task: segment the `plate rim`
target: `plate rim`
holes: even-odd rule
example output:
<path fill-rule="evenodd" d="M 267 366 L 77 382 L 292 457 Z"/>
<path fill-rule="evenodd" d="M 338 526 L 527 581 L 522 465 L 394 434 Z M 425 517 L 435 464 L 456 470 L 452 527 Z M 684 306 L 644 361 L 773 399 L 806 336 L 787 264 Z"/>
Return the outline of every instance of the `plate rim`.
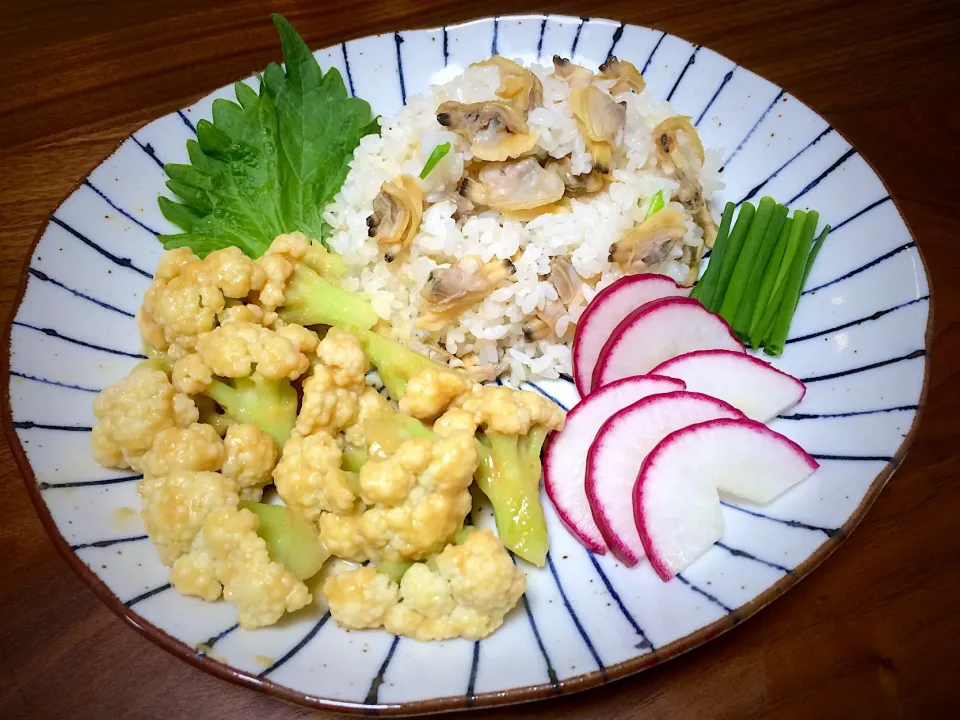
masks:
<path fill-rule="evenodd" d="M 752 599 L 717 620 L 648 653 L 596 670 L 559 681 L 471 695 L 458 695 L 394 703 L 369 704 L 314 696 L 234 667 L 196 650 L 128 608 L 100 577 L 87 566 L 62 535 L 38 487 L 38 482 L 13 424 L 10 367 L 13 323 L 22 305 L 29 279 L 29 267 L 37 246 L 49 225 L 51 216 L 82 186 L 85 175 L 74 183 L 47 216 L 28 247 L 21 270 L 17 292 L 0 341 L 0 412 L 4 435 L 43 528 L 68 566 L 116 616 L 128 623 L 143 636 L 172 655 L 220 679 L 312 709 L 345 713 L 393 716 L 423 714 L 511 705 L 556 697 L 598 687 L 661 664 L 710 641 L 738 625 L 786 593 L 819 566 L 854 532 L 894 473 L 898 470 L 912 445 L 925 409 L 930 383 L 935 306 L 932 279 L 922 250 L 899 204 L 873 163 L 861 153 L 861 157 L 883 186 L 912 239 L 928 285 L 928 315 L 924 338 L 924 372 L 914 420 L 893 456 L 871 482 L 862 499 L 842 526 L 791 572 Z M 426 32 L 502 20 L 522 20 L 597 21 L 655 31 L 690 42 L 683 37 L 666 31 L 604 17 L 581 17 L 549 13 L 519 13 L 507 15 L 483 16 L 444 26 L 418 27 L 391 32 Z M 122 137 L 94 169 L 114 154 L 132 134 Z M 852 148 L 856 148 L 841 131 L 833 128 Z M 198 95 L 202 99 L 220 88 Z M 150 119 L 147 125 L 167 115 Z M 819 118 L 824 116 L 807 105 Z M 369 34 L 350 39 L 375 36 Z"/>

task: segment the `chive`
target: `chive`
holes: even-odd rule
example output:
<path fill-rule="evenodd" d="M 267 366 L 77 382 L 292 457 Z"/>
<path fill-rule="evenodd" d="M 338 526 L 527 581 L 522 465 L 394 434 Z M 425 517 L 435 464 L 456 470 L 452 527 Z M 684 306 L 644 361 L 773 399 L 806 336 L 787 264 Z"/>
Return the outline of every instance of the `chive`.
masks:
<path fill-rule="evenodd" d="M 660 210 L 664 207 L 664 202 L 663 191 L 659 190 L 652 198 L 650 205 L 645 214 L 644 220 Z"/>
<path fill-rule="evenodd" d="M 807 215 L 799 247 L 790 269 L 789 279 L 786 285 L 782 303 L 768 339 L 766 339 L 764 352 L 769 355 L 777 356 L 782 353 L 793 317 L 797 307 L 810 257 L 812 253 L 811 245 L 819 218 L 819 213 L 811 210 Z"/>
<path fill-rule="evenodd" d="M 760 326 L 767 306 L 770 302 L 775 281 L 784 256 L 790 235 L 792 231 L 793 219 L 787 217 L 785 221 L 762 278 L 758 295 L 751 319 L 749 331 L 749 343 L 753 348 L 758 348 L 763 337 Z"/>
<path fill-rule="evenodd" d="M 827 225 L 823 230 L 815 242 L 807 262 L 803 277 L 803 282 L 801 287 L 805 287 L 814 262 L 828 234 L 831 229 L 831 225 Z"/>
<path fill-rule="evenodd" d="M 751 269 L 746 288 L 733 323 L 734 330 L 743 338 L 748 337 L 753 314 L 760 294 L 762 281 L 774 250 L 786 222 L 789 211 L 786 206 L 777 204 L 771 220 L 764 235 L 754 263 Z"/>
<path fill-rule="evenodd" d="M 720 226 L 713 247 L 711 257 L 704 275 L 693 289 L 690 296 L 699 299 L 704 306 L 708 307 L 712 299 L 722 261 L 726 248 L 726 244 L 735 206 L 733 202 L 728 202 L 725 206 Z"/>
<path fill-rule="evenodd" d="M 775 321 L 784 296 L 785 288 L 793 261 L 796 256 L 805 227 L 806 211 L 795 211 L 791 232 L 786 244 L 783 258 L 778 267 L 772 268 L 776 273 L 769 302 L 765 307 L 761 309 L 762 315 L 757 334 L 751 331 L 751 346 L 758 347 L 757 341 L 762 342 L 768 335 Z"/>
<path fill-rule="evenodd" d="M 760 201 L 754 219 L 750 226 L 730 278 L 728 287 L 719 309 L 719 313 L 731 326 L 735 319 L 753 267 L 756 263 L 756 258 L 777 204 L 771 197 L 765 196 Z"/>
<path fill-rule="evenodd" d="M 452 145 L 448 142 L 436 146 L 427 160 L 419 176 L 421 179 L 425 179 L 429 174 L 450 150 Z"/>
<path fill-rule="evenodd" d="M 714 294 L 708 309 L 713 312 L 718 312 L 724 298 L 735 266 L 748 231 L 755 215 L 756 209 L 751 203 L 747 202 L 741 207 L 736 222 L 727 242 L 727 248 L 724 254 Z"/>

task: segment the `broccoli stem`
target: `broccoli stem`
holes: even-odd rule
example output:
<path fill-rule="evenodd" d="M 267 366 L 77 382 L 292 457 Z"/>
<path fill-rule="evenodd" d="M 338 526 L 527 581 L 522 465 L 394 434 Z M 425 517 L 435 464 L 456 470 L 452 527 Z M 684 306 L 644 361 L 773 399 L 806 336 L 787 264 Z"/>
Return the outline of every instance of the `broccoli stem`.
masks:
<path fill-rule="evenodd" d="M 231 384 L 215 378 L 204 394 L 219 404 L 227 415 L 238 422 L 255 424 L 262 430 L 272 436 L 278 447 L 282 447 L 292 433 L 296 420 L 298 401 L 297 391 L 287 379 L 274 380 L 259 378 L 234 378 Z"/>
<path fill-rule="evenodd" d="M 324 278 L 338 278 L 343 275 L 345 268 L 345 264 L 340 255 L 328 251 L 323 245 L 316 241 L 312 241 L 308 249 L 304 259 L 307 265 Z"/>
<path fill-rule="evenodd" d="M 474 479 L 492 504 L 499 536 L 504 545 L 520 557 L 539 567 L 544 566 L 549 545 L 545 518 L 539 495 L 540 468 L 539 451 L 546 433 L 532 430 L 527 436 L 521 437 L 487 431 L 481 443 L 480 463 Z"/>
<path fill-rule="evenodd" d="M 368 360 L 376 367 L 382 381 L 393 399 L 398 400 L 404 395 L 407 381 L 415 375 L 429 368 L 433 368 L 441 372 L 454 372 L 447 366 L 432 360 L 416 351 L 367 329 L 352 327 L 348 328 L 362 343 Z"/>
<path fill-rule="evenodd" d="M 317 272 L 306 264 L 301 264 L 296 266 L 285 292 L 283 305 L 278 311 L 281 318 L 286 322 L 307 326 L 311 325 L 354 326 L 369 330 L 380 318 L 368 301 L 359 296 L 344 290 L 323 279 Z M 320 256 L 315 250 L 313 255 Z M 327 260 L 333 257 L 328 255 Z"/>
<path fill-rule="evenodd" d="M 323 544 L 317 527 L 286 506 L 242 501 L 238 504 L 240 509 L 246 509 L 257 515 L 260 522 L 256 533 L 266 542 L 271 559 L 284 565 L 302 580 L 308 579 L 318 572 L 330 555 Z"/>

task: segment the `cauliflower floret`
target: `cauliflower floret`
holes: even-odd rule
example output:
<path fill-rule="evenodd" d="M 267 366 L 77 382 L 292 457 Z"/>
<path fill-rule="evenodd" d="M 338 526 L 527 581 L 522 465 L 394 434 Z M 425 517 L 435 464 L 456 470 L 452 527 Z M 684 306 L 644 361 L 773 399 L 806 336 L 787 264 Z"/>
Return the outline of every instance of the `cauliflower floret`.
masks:
<path fill-rule="evenodd" d="M 219 471 L 224 462 L 224 444 L 213 426 L 195 423 L 186 428 L 168 428 L 157 434 L 152 447 L 143 457 L 141 463 L 144 476 L 165 476 L 180 472 Z"/>
<path fill-rule="evenodd" d="M 141 513 L 147 533 L 164 563 L 170 566 L 181 554 L 186 553 L 209 513 L 222 506 L 235 507 L 239 501 L 237 485 L 233 481 L 216 472 L 194 472 L 186 471 L 164 476 L 150 476 L 140 481 L 138 489 L 143 499 L 143 508 Z"/>
<path fill-rule="evenodd" d="M 257 324 L 238 322 L 232 322 L 202 334 L 196 342 L 197 353 L 212 374 L 228 378 L 247 377 L 251 375 L 255 366 L 258 373 L 265 378 L 274 379 L 287 378 L 294 381 L 310 367 L 309 359 L 300 348 L 298 341 L 304 339 L 302 335 L 295 341 L 288 337 L 294 333 L 288 328 L 286 336 Z M 178 361 L 174 368 L 175 375 L 179 377 L 182 373 L 177 368 L 183 361 Z M 312 335 L 312 331 L 297 327 L 306 335 Z"/>
<path fill-rule="evenodd" d="M 360 515 L 337 515 L 326 512 L 320 515 L 321 533 L 328 548 L 335 555 L 354 560 L 399 560 L 420 559 L 439 551 L 458 529 L 471 506 L 471 499 L 468 489 L 478 462 L 476 447 L 472 436 L 462 434 L 442 440 L 411 439 L 403 442 L 392 456 L 382 460 L 369 459 L 360 470 L 359 480 L 361 500 L 372 506 Z"/>
<path fill-rule="evenodd" d="M 339 624 L 351 629 L 384 627 L 394 634 L 412 637 L 419 641 L 440 640 L 457 637 L 478 640 L 489 635 L 502 625 L 504 617 L 516 604 L 525 590 L 525 575 L 514 564 L 497 537 L 489 529 L 472 532 L 462 545 L 449 545 L 435 558 L 436 570 L 425 563 L 414 563 L 404 574 L 399 586 L 385 574 L 378 573 L 373 567 L 365 567 L 328 577 L 323 587 L 333 617 Z"/>
<path fill-rule="evenodd" d="M 314 366 L 313 371 L 303 384 L 303 401 L 297 420 L 297 429 L 303 436 L 324 430 L 334 434 L 356 423 L 359 411 L 359 397 L 366 390 L 365 377 L 369 364 L 359 341 L 351 334 L 332 327 L 317 348 L 317 355 L 322 363 Z"/>
<path fill-rule="evenodd" d="M 565 414 L 556 404 L 536 392 L 514 390 L 504 386 L 486 386 L 478 388 L 471 394 L 461 397 L 456 403 L 459 408 L 472 414 L 477 425 L 481 425 L 489 430 L 509 435 L 526 435 L 534 425 L 540 425 L 549 430 L 561 430 L 565 420 Z"/>
<path fill-rule="evenodd" d="M 449 437 L 461 433 L 465 433 L 473 436 L 476 432 L 478 424 L 473 413 L 467 411 L 459 408 L 452 408 L 447 411 L 434 422 L 433 428 L 433 432 L 440 437 Z"/>
<path fill-rule="evenodd" d="M 455 372 L 445 372 L 429 366 L 409 379 L 407 383 L 405 393 L 399 404 L 400 410 L 422 420 L 432 420 L 444 412 L 455 399 L 470 391 L 475 384 L 465 376 Z"/>
<path fill-rule="evenodd" d="M 240 488 L 241 498 L 250 501 L 257 501 L 261 499 L 263 487 L 269 483 L 277 460 L 277 451 L 276 444 L 272 437 L 253 423 L 232 424 L 227 429 L 223 444 L 225 451 L 225 457 L 222 467 L 222 474 L 234 480 Z"/>
<path fill-rule="evenodd" d="M 303 233 L 295 232 L 277 236 L 265 254 L 254 261 L 260 274 L 254 289 L 259 291 L 259 304 L 268 311 L 275 311 L 283 302 L 287 281 L 294 270 L 296 263 L 304 258 L 311 242 Z"/>
<path fill-rule="evenodd" d="M 264 321 L 267 315 L 262 308 L 255 304 L 242 304 L 228 305 L 218 316 L 220 325 L 225 325 L 237 322 L 255 324 L 267 325 L 271 324 Z"/>
<path fill-rule="evenodd" d="M 340 466 L 342 453 L 333 437 L 329 433 L 319 432 L 306 437 L 295 431 L 283 448 L 281 459 L 274 469 L 273 476 L 277 490 L 284 503 L 311 521 L 315 521 L 323 510 L 338 513 L 349 513 L 355 509 L 357 495 L 351 488 L 351 477 Z"/>
<path fill-rule="evenodd" d="M 236 606 L 240 626 L 247 630 L 275 624 L 285 612 L 294 612 L 310 603 L 312 598 L 305 584 L 283 565 L 270 559 L 265 541 L 257 535 L 260 519 L 248 510 L 223 507 L 209 513 L 190 552 L 175 561 L 170 583 L 181 593 L 197 595 L 206 599 L 216 599 L 221 585 L 224 598 Z"/>
<path fill-rule="evenodd" d="M 187 427 L 199 418 L 197 408 L 189 397 L 177 393 L 164 372 L 153 368 L 147 364 L 140 364 L 126 378 L 99 393 L 94 403 L 94 414 L 100 422 L 93 429 L 91 441 L 95 459 L 104 466 L 140 470 L 142 456 L 151 448 L 158 433 L 170 427 Z"/>
<path fill-rule="evenodd" d="M 364 427 L 365 421 L 380 418 L 387 418 L 393 415 L 396 411 L 389 401 L 372 387 L 365 387 L 358 397 L 358 410 L 355 422 L 344 429 L 344 437 L 347 444 L 356 447 L 363 447 L 366 443 Z"/>
<path fill-rule="evenodd" d="M 178 359 L 195 348 L 198 336 L 215 328 L 218 314 L 225 309 L 225 297 L 238 298 L 244 297 L 254 284 L 259 283 L 262 274 L 246 256 L 236 248 L 229 248 L 211 253 L 203 262 L 187 248 L 179 248 L 163 254 L 153 281 L 144 296 L 143 303 L 137 314 L 137 322 L 144 340 L 150 345 L 169 354 L 172 359 Z"/>
<path fill-rule="evenodd" d="M 399 589 L 398 584 L 385 575 L 377 572 L 373 567 L 362 567 L 357 569 L 332 575 L 325 580 L 323 588 L 331 614 L 340 625 L 349 629 L 377 628 L 383 625 L 386 615 L 397 604 L 399 597 Z"/>

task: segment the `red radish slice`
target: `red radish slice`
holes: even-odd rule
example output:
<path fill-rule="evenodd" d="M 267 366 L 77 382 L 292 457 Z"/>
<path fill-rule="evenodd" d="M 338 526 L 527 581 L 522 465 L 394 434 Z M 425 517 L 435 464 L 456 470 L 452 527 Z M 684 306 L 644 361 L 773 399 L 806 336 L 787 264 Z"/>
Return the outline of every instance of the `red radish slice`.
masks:
<path fill-rule="evenodd" d="M 818 462 L 793 441 L 759 422 L 747 419 L 734 420 L 719 419 L 690 426 L 674 433 L 660 445 L 669 441 L 680 449 L 672 452 L 692 454 L 683 464 L 684 472 L 693 472 L 710 480 L 718 490 L 758 504 L 769 503 L 788 489 L 804 480 L 820 467 Z"/>
<path fill-rule="evenodd" d="M 686 568 L 722 536 L 723 526 L 717 490 L 725 491 L 756 503 L 767 503 L 814 472 L 820 465 L 794 442 L 756 421 L 745 419 L 717 419 L 682 428 L 666 436 L 644 461 L 634 489 L 634 509 L 636 525 L 646 554 L 658 575 L 666 581 Z"/>
<path fill-rule="evenodd" d="M 807 390 L 801 381 L 774 368 L 763 360 L 741 352 L 725 350 L 700 350 L 678 356 L 656 366 L 650 373 L 684 380 L 689 391 L 704 393 L 728 402 L 751 419 L 765 423 L 800 402 Z"/>
<path fill-rule="evenodd" d="M 607 547 L 593 517 L 585 490 L 586 462 L 588 450 L 602 424 L 614 413 L 643 398 L 660 393 L 666 393 L 685 389 L 682 381 L 651 376 L 624 378 L 606 386 L 577 404 L 567 415 L 563 431 L 551 433 L 547 441 L 542 462 L 545 488 L 561 519 L 573 535 L 589 550 L 598 554 L 606 554 Z"/>
<path fill-rule="evenodd" d="M 602 347 L 618 324 L 632 311 L 649 302 L 666 297 L 686 296 L 690 289 L 678 285 L 669 277 L 655 273 L 623 277 L 598 293 L 588 305 L 578 320 L 572 353 L 574 381 L 581 396 L 585 397 L 591 392 L 592 375 Z"/>
<path fill-rule="evenodd" d="M 651 302 L 630 313 L 615 329 L 601 350 L 592 380 L 592 388 L 596 389 L 619 378 L 648 373 L 656 366 L 676 356 L 698 350 L 724 349 L 745 354 L 745 349 L 728 325 L 721 317 L 706 310 L 697 299 L 674 297 Z"/>
<path fill-rule="evenodd" d="M 609 418 L 601 427 L 589 450 L 587 458 L 586 491 L 592 513 L 607 545 L 615 556 L 627 566 L 634 566 L 645 553 L 636 525 L 631 500 L 633 488 L 644 460 L 663 438 L 675 431 L 690 425 L 720 418 L 741 419 L 744 415 L 726 403 L 702 394 L 681 391 L 650 396 L 626 407 Z"/>
<path fill-rule="evenodd" d="M 686 454 L 675 451 L 668 441 L 683 433 L 685 429 L 670 434 L 647 457 L 635 484 L 633 500 L 636 527 L 648 559 L 657 575 L 664 581 L 668 581 L 691 564 L 713 546 L 723 535 L 724 523 L 717 489 L 708 478 L 698 473 L 700 452 L 698 448 L 685 448 Z"/>

